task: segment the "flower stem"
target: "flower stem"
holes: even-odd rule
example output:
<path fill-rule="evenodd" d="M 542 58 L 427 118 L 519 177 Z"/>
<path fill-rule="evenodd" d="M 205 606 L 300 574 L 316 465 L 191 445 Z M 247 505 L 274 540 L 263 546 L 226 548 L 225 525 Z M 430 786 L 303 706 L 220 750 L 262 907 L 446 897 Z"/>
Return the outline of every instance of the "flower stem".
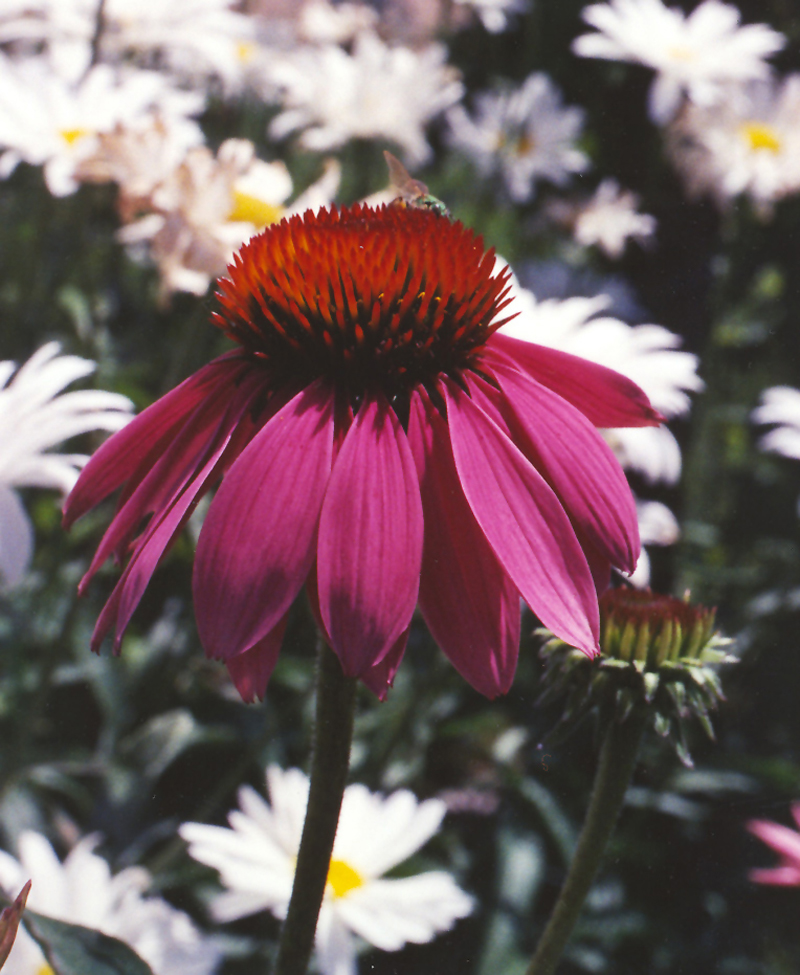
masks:
<path fill-rule="evenodd" d="M 317 661 L 316 712 L 312 754 L 309 797 L 288 913 L 282 929 L 274 975 L 305 975 L 313 946 L 318 917 L 325 890 L 330 862 L 349 765 L 356 694 L 356 680 L 346 677 L 334 652 L 320 639 Z"/>
<path fill-rule="evenodd" d="M 553 975 L 564 948 L 569 938 L 597 872 L 608 842 L 615 826 L 636 762 L 636 758 L 647 717 L 646 709 L 632 711 L 624 721 L 612 720 L 603 743 L 592 794 L 584 823 L 567 877 L 530 965 L 525 975 Z"/>

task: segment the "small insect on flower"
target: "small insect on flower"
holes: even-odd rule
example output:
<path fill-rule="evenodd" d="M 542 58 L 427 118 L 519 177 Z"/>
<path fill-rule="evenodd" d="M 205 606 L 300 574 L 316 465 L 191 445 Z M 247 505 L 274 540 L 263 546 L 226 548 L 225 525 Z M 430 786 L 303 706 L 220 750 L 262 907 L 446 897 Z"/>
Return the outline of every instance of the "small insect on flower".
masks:
<path fill-rule="evenodd" d="M 450 213 L 444 202 L 430 193 L 426 184 L 413 178 L 398 159 L 388 151 L 384 151 L 384 157 L 388 166 L 392 190 L 396 190 L 399 197 L 409 205 L 415 207 L 429 209 L 444 217 L 449 217 Z"/>

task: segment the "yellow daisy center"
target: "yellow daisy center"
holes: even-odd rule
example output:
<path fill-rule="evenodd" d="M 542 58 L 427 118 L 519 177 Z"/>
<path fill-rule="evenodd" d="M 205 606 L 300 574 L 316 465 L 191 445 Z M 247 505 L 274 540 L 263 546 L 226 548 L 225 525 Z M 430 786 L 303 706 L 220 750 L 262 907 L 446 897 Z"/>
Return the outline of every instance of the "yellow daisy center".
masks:
<path fill-rule="evenodd" d="M 676 45 L 668 49 L 668 53 L 671 58 L 678 61 L 689 62 L 695 59 L 696 55 L 696 51 L 688 46 L 682 45 Z"/>
<path fill-rule="evenodd" d="M 243 64 L 249 64 L 253 59 L 257 49 L 255 44 L 251 42 L 241 41 L 236 44 L 236 58 Z"/>
<path fill-rule="evenodd" d="M 259 228 L 265 227 L 280 220 L 284 212 L 282 207 L 268 203 L 250 194 L 234 190 L 233 195 L 233 205 L 227 219 L 232 222 L 248 222 Z"/>
<path fill-rule="evenodd" d="M 782 149 L 782 142 L 775 129 L 765 123 L 757 122 L 748 122 L 741 126 L 742 135 L 752 151 L 765 150 L 777 154 Z"/>
<path fill-rule="evenodd" d="M 35 975 L 55 975 L 54 970 L 47 964 L 45 964 L 36 971 Z"/>
<path fill-rule="evenodd" d="M 60 134 L 63 140 L 70 146 L 83 137 L 89 134 L 88 130 L 81 128 L 74 128 L 70 129 L 64 129 L 60 130 Z"/>
<path fill-rule="evenodd" d="M 353 890 L 363 886 L 364 881 L 360 873 L 343 860 L 331 860 L 327 880 L 328 884 L 332 889 L 335 897 L 340 898 L 345 896 Z"/>

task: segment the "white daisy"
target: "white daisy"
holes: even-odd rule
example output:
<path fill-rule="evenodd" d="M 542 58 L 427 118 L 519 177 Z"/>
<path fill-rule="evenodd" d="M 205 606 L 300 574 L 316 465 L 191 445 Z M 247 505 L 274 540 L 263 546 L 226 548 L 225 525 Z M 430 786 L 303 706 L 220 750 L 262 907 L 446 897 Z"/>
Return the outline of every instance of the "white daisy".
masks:
<path fill-rule="evenodd" d="M 730 89 L 722 103 L 712 110 L 689 106 L 671 128 L 669 141 L 672 156 L 685 178 L 691 193 L 711 192 L 721 204 L 745 192 L 762 208 L 785 196 L 800 191 L 800 74 L 792 74 L 780 82 L 764 81 Z"/>
<path fill-rule="evenodd" d="M 653 216 L 636 212 L 640 199 L 631 191 L 623 191 L 614 179 L 605 179 L 599 186 L 591 200 L 577 212 L 574 225 L 574 238 L 583 246 L 597 245 L 608 256 L 615 259 L 621 257 L 628 239 L 645 240 L 655 233 L 657 222 Z"/>
<path fill-rule="evenodd" d="M 276 57 L 269 77 L 277 87 L 284 110 L 272 121 L 269 132 L 273 138 L 280 139 L 295 131 L 303 130 L 300 141 L 304 147 L 316 151 L 327 151 L 341 146 L 354 138 L 387 140 L 401 147 L 410 164 L 421 164 L 431 157 L 431 150 L 425 137 L 425 127 L 429 121 L 461 98 L 463 89 L 457 70 L 446 63 L 447 50 L 443 45 L 431 44 L 417 51 L 403 46 L 389 47 L 374 33 L 367 31 L 357 35 L 351 54 L 336 45 L 304 46 L 282 57 Z"/>
<path fill-rule="evenodd" d="M 504 327 L 504 333 L 520 339 L 555 348 L 596 362 L 627 376 L 644 390 L 654 407 L 667 417 L 685 414 L 690 408 L 689 392 L 702 390 L 703 382 L 697 374 L 698 358 L 693 354 L 678 350 L 681 338 L 660 326 L 651 324 L 632 326 L 609 316 L 597 317 L 611 303 L 608 297 L 553 299 L 540 302 L 513 277 L 512 282 L 512 304 L 503 310 L 503 316 L 517 312 L 517 317 Z M 608 439 L 623 465 L 638 471 L 651 481 L 662 480 L 673 484 L 680 476 L 680 450 L 672 434 L 664 427 L 616 429 L 608 433 Z"/>
<path fill-rule="evenodd" d="M 105 0 L 100 44 L 104 59 L 111 60 L 135 54 L 164 62 L 184 76 L 192 78 L 215 75 L 236 88 L 260 53 L 253 19 L 234 10 L 234 0 Z M 26 5 L 21 13 L 15 0 L 15 10 L 4 18 L 0 12 L 0 39 L 47 42 L 49 53 L 57 63 L 65 63 L 64 51 L 75 65 L 74 79 L 88 66 L 98 9 L 98 0 L 42 0 Z"/>
<path fill-rule="evenodd" d="M 44 59 L 29 59 L 16 65 L 0 55 L 0 146 L 6 150 L 0 157 L 0 176 L 7 176 L 20 161 L 43 166 L 45 179 L 50 192 L 57 196 L 67 195 L 77 189 L 76 168 L 98 150 L 100 134 L 113 131 L 117 125 L 134 125 L 161 102 L 177 107 L 175 93 L 164 76 L 156 72 L 129 69 L 119 72 L 107 65 L 96 65 L 77 85 L 71 85 L 55 74 Z"/>
<path fill-rule="evenodd" d="M 148 200 L 149 214 L 121 229 L 118 236 L 124 243 L 136 245 L 147 241 L 151 256 L 159 267 L 164 295 L 177 290 L 204 295 L 212 279 L 223 273 L 237 248 L 259 230 L 287 215 L 330 203 L 338 187 L 339 169 L 337 164 L 329 165 L 319 181 L 286 208 L 285 203 L 293 190 L 292 181 L 284 162 L 265 162 L 256 158 L 253 144 L 246 140 L 231 139 L 222 144 L 215 157 L 205 145 L 190 150 L 179 167 L 153 191 Z"/>
<path fill-rule="evenodd" d="M 104 859 L 94 852 L 99 837 L 88 837 L 76 844 L 62 864 L 45 836 L 26 830 L 18 839 L 19 860 L 0 850 L 0 885 L 8 895 L 15 894 L 28 879 L 33 880 L 27 906 L 32 910 L 65 922 L 83 925 L 124 941 L 148 963 L 156 975 L 209 975 L 217 968 L 221 955 L 213 941 L 201 935 L 186 915 L 159 898 L 143 896 L 151 881 L 148 872 L 140 867 L 129 867 L 113 875 Z M 21 927 L 2 975 L 54 975 L 39 947 Z"/>
<path fill-rule="evenodd" d="M 790 458 L 800 459 L 800 390 L 787 386 L 770 387 L 762 392 L 760 405 L 752 412 L 751 419 L 758 424 L 775 424 L 774 428 L 761 437 L 758 444 L 761 450 L 777 453 Z"/>
<path fill-rule="evenodd" d="M 15 489 L 23 487 L 51 488 L 66 494 L 74 485 L 80 469 L 89 459 L 86 455 L 50 453 L 49 449 L 76 436 L 93 430 L 116 431 L 129 422 L 132 405 L 124 396 L 99 390 L 84 390 L 61 393 L 67 385 L 92 373 L 95 368 L 94 362 L 71 355 L 59 355 L 59 343 L 52 342 L 41 347 L 19 370 L 13 361 L 0 362 L 0 577 L 5 585 L 13 586 L 20 581 L 29 564 L 33 548 L 33 528 Z"/>
<path fill-rule="evenodd" d="M 659 0 L 611 0 L 587 6 L 582 16 L 597 32 L 580 36 L 573 43 L 574 53 L 587 57 L 637 62 L 654 69 L 657 74 L 650 92 L 650 114 L 655 122 L 664 123 L 674 116 L 685 93 L 695 104 L 708 106 L 718 99 L 723 85 L 730 82 L 766 78 L 770 70 L 764 59 L 781 50 L 785 43 L 785 37 L 765 24 L 740 26 L 740 12 L 736 7 L 716 0 L 705 0 L 687 17 L 680 9 L 666 6 Z"/>
<path fill-rule="evenodd" d="M 582 130 L 584 112 L 576 107 L 563 107 L 560 92 L 546 74 L 534 73 L 516 90 L 483 93 L 477 96 L 475 118 L 471 117 L 460 105 L 448 112 L 451 144 L 466 153 L 485 177 L 499 171 L 513 200 L 523 202 L 533 198 L 535 181 L 544 179 L 562 186 L 572 173 L 583 171 L 589 166 L 588 158 L 574 145 Z"/>
<path fill-rule="evenodd" d="M 492 33 L 500 33 L 507 29 L 511 16 L 524 12 L 528 5 L 527 0 L 454 0 L 458 5 L 470 8 L 479 18 L 485 29 Z"/>
<path fill-rule="evenodd" d="M 644 588 L 650 585 L 650 562 L 647 545 L 668 546 L 676 543 L 680 536 L 679 525 L 672 511 L 661 502 L 643 501 L 637 499 L 636 506 L 642 550 L 634 572 L 627 577 L 635 587 Z"/>
<path fill-rule="evenodd" d="M 350 42 L 361 32 L 373 29 L 377 26 L 379 17 L 376 10 L 363 3 L 355 3 L 345 2 L 334 5 L 327 0 L 308 0 L 301 9 L 298 21 L 298 32 L 301 39 L 311 44 L 345 44 Z"/>
<path fill-rule="evenodd" d="M 168 180 L 179 167 L 191 149 L 204 144 L 204 135 L 199 125 L 182 113 L 169 112 L 169 103 L 166 99 L 158 108 L 130 124 L 119 124 L 111 132 L 99 134 L 95 151 L 76 167 L 76 178 L 82 182 L 116 182 L 119 188 L 118 209 L 123 222 L 129 222 L 148 209 L 150 197 L 158 186 Z M 195 93 L 180 93 L 185 104 L 193 102 L 198 111 L 202 105 L 202 96 Z"/>
<path fill-rule="evenodd" d="M 384 874 L 410 857 L 435 834 L 447 810 L 444 802 L 433 799 L 420 802 L 408 791 L 400 790 L 385 798 L 357 784 L 346 788 L 316 935 L 316 948 L 322 975 L 356 975 L 356 935 L 383 951 L 396 951 L 408 943 L 426 943 L 472 911 L 473 903 L 446 872 L 435 871 L 397 879 L 383 879 Z M 229 813 L 230 828 L 185 823 L 178 832 L 188 843 L 191 857 L 218 870 L 226 890 L 212 902 L 211 911 L 217 920 L 229 921 L 267 909 L 282 919 L 288 908 L 308 795 L 308 779 L 298 770 L 283 771 L 274 766 L 266 770 L 271 806 L 248 786 L 239 790 L 240 809 Z"/>

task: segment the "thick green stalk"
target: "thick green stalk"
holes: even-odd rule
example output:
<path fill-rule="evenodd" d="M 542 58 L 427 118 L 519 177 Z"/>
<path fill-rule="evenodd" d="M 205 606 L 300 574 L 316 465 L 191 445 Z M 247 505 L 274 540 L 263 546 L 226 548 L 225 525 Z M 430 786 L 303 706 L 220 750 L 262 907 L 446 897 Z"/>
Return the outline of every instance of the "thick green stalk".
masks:
<path fill-rule="evenodd" d="M 646 710 L 632 712 L 623 723 L 613 719 L 603 743 L 591 798 L 584 823 L 567 877 L 526 975 L 553 975 L 596 875 L 607 845 L 616 823 L 636 762 L 636 757 L 647 717 Z"/>
<path fill-rule="evenodd" d="M 288 913 L 281 932 L 278 955 L 273 975 L 305 975 L 313 946 L 318 916 L 325 890 L 330 862 L 349 765 L 356 692 L 356 680 L 345 677 L 335 653 L 321 641 L 317 661 L 316 710 L 308 804 Z"/>

